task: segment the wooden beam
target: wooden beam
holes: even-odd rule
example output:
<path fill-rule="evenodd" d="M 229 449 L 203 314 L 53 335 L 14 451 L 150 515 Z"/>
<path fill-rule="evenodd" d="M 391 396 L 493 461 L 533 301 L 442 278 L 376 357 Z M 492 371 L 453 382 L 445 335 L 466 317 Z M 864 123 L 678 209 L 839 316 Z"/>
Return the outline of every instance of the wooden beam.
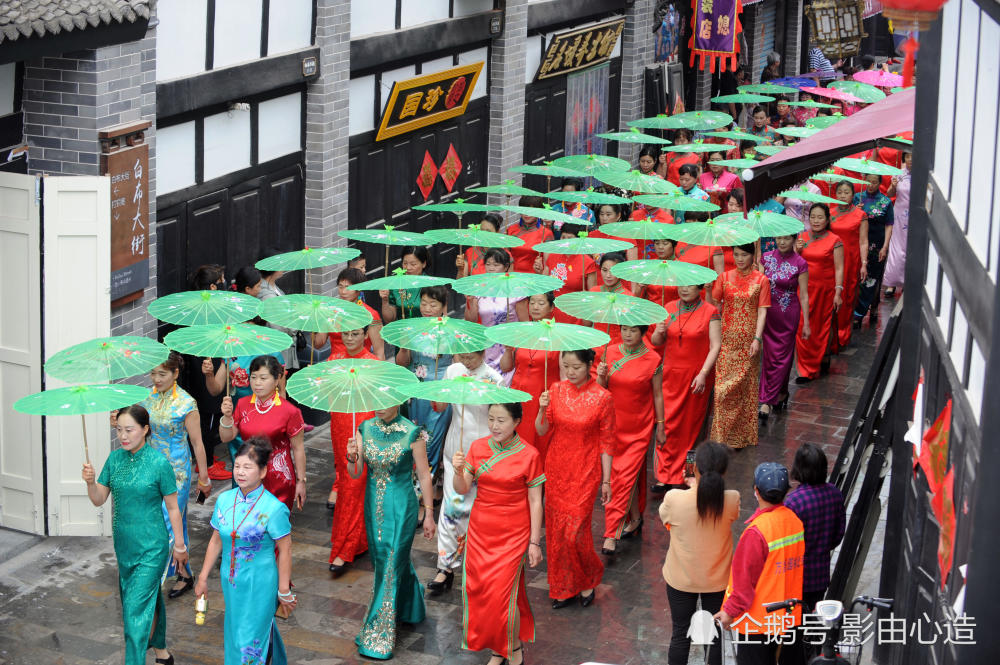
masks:
<path fill-rule="evenodd" d="M 557 29 L 561 27 L 575 26 L 606 15 L 624 12 L 635 0 L 547 0 L 528 5 L 528 32 Z"/>

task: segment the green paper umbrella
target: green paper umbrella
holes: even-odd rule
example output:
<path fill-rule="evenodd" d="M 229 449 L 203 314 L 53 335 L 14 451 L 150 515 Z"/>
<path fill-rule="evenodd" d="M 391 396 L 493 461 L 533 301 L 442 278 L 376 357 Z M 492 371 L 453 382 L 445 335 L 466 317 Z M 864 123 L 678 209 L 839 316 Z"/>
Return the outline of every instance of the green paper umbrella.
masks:
<path fill-rule="evenodd" d="M 842 114 L 836 113 L 830 116 L 817 116 L 806 121 L 806 127 L 809 128 L 824 129 L 841 121 L 847 118 Z"/>
<path fill-rule="evenodd" d="M 634 201 L 648 206 L 673 210 L 701 212 L 713 212 L 719 210 L 719 206 L 710 202 L 688 196 L 679 190 L 671 193 L 659 195 L 642 195 L 634 197 Z"/>
<path fill-rule="evenodd" d="M 838 205 L 842 203 L 839 200 L 811 191 L 804 185 L 799 188 L 787 190 L 778 194 L 777 196 L 789 198 L 816 203 L 825 203 L 829 205 Z"/>
<path fill-rule="evenodd" d="M 252 319 L 257 315 L 262 302 L 250 295 L 218 290 L 214 290 L 181 292 L 161 297 L 149 303 L 147 310 L 155 318 L 163 322 L 178 325 L 196 325 L 238 323 Z"/>
<path fill-rule="evenodd" d="M 619 132 L 601 133 L 596 134 L 595 136 L 611 141 L 630 143 L 665 145 L 669 145 L 671 141 L 658 137 L 640 132 L 638 128 L 633 127 L 628 131 Z"/>
<path fill-rule="evenodd" d="M 385 224 L 383 229 L 358 229 L 344 230 L 337 232 L 339 236 L 349 240 L 385 245 L 385 276 L 388 276 L 389 266 L 389 246 L 425 246 L 433 244 L 432 240 L 420 233 L 396 230 L 395 226 Z"/>
<path fill-rule="evenodd" d="M 557 290 L 563 286 L 562 280 L 551 276 L 540 275 L 532 273 L 510 272 L 506 273 L 485 273 L 469 276 L 455 281 L 452 286 L 455 291 L 464 295 L 480 297 L 511 298 L 522 298 Z"/>
<path fill-rule="evenodd" d="M 509 197 L 512 196 L 543 196 L 543 194 L 534 190 L 517 185 L 514 180 L 510 179 L 499 185 L 495 185 L 478 187 L 468 189 L 468 191 L 473 192 L 502 195 Z"/>
<path fill-rule="evenodd" d="M 645 241 L 666 240 L 676 240 L 676 235 L 673 228 L 676 224 L 665 224 L 647 218 L 642 220 L 619 222 L 605 224 L 600 227 L 601 232 L 611 236 Z"/>
<path fill-rule="evenodd" d="M 694 245 L 717 247 L 734 246 L 754 242 L 759 238 L 759 234 L 750 227 L 730 222 L 717 222 L 713 219 L 706 222 L 694 222 L 677 225 L 677 239 L 693 246 Z"/>
<path fill-rule="evenodd" d="M 786 102 L 788 105 L 806 108 L 823 109 L 830 109 L 839 108 L 835 105 L 829 104 L 812 100 L 802 100 L 800 101 L 790 101 Z"/>
<path fill-rule="evenodd" d="M 515 213 L 519 215 L 557 222 L 560 226 L 567 223 L 588 226 L 593 223 L 587 220 L 554 210 L 547 204 L 542 208 L 537 208 L 522 206 L 504 206 L 504 209 Z"/>
<path fill-rule="evenodd" d="M 631 164 L 625 160 L 613 157 L 592 154 L 590 155 L 577 155 L 562 157 L 553 161 L 553 165 L 574 170 L 585 173 L 589 176 L 593 175 L 598 171 L 627 171 L 631 168 Z"/>
<path fill-rule="evenodd" d="M 83 426 L 85 461 L 90 464 L 89 447 L 87 439 L 85 415 L 106 412 L 139 403 L 149 395 L 149 388 L 124 384 L 113 385 L 79 385 L 48 390 L 26 396 L 16 401 L 12 406 L 15 411 L 29 415 L 49 416 L 68 415 L 80 415 Z"/>
<path fill-rule="evenodd" d="M 765 82 L 760 84 L 750 84 L 738 86 L 738 90 L 742 93 L 754 93 L 768 95 L 793 94 L 798 92 L 798 88 Z"/>
<path fill-rule="evenodd" d="M 643 298 L 617 293 L 587 291 L 564 294 L 556 298 L 555 304 L 559 309 L 568 314 L 584 320 L 611 325 L 624 325 L 628 326 L 649 325 L 665 320 L 667 316 L 666 309 Z"/>
<path fill-rule="evenodd" d="M 886 139 L 910 145 L 913 145 L 913 140 L 906 138 L 902 136 L 891 136 Z"/>
<path fill-rule="evenodd" d="M 654 194 L 661 193 L 669 193 L 678 189 L 675 185 L 664 179 L 654 175 L 646 175 L 637 170 L 631 170 L 626 172 L 614 171 L 599 171 L 592 174 L 600 181 L 623 190 L 635 192 L 646 192 Z"/>
<path fill-rule="evenodd" d="M 911 89 L 916 86 L 903 87 L 899 86 L 901 87 L 892 87 L 890 90 L 890 94 L 894 94 L 907 90 Z"/>
<path fill-rule="evenodd" d="M 759 163 L 757 160 L 744 158 L 742 159 L 731 159 L 717 160 L 708 163 L 729 168 L 741 169 L 752 168 Z"/>
<path fill-rule="evenodd" d="M 761 237 L 774 237 L 788 235 L 797 235 L 804 230 L 803 224 L 799 219 L 783 214 L 756 210 L 748 212 L 745 218 L 743 213 L 729 213 L 716 217 L 714 221 L 718 223 L 730 223 L 751 228 Z"/>
<path fill-rule="evenodd" d="M 759 145 L 754 148 L 754 152 L 762 154 L 768 156 L 772 156 L 783 150 L 789 146 L 767 145 Z"/>
<path fill-rule="evenodd" d="M 273 324 L 290 329 L 311 332 L 340 332 L 360 329 L 370 324 L 373 319 L 371 313 L 360 305 L 337 298 L 316 295 L 294 294 L 271 298 L 263 302 L 260 314 L 261 318 Z"/>
<path fill-rule="evenodd" d="M 685 128 L 694 131 L 702 131 L 726 127 L 733 123 L 733 119 L 729 114 L 712 111 L 693 111 L 670 116 L 662 115 L 651 118 L 646 118 L 634 121 L 628 123 L 630 127 L 636 127 L 642 129 L 676 129 Z"/>
<path fill-rule="evenodd" d="M 736 94 L 723 95 L 711 98 L 712 102 L 720 104 L 757 104 L 771 102 L 776 99 L 771 96 L 750 93 L 742 91 Z"/>
<path fill-rule="evenodd" d="M 803 127 L 781 127 L 774 130 L 775 132 L 785 136 L 790 136 L 796 138 L 807 138 L 821 131 L 821 128 Z"/>
<path fill-rule="evenodd" d="M 53 355 L 45 364 L 45 373 L 51 376 L 72 383 L 92 381 L 101 381 L 108 382 L 146 373 L 166 360 L 170 350 L 164 345 L 150 338 L 138 336 L 118 336 L 93 339 L 64 349 Z"/>
<path fill-rule="evenodd" d="M 164 339 L 164 343 L 170 348 L 189 355 L 217 358 L 225 358 L 243 356 L 254 356 L 268 354 L 289 348 L 293 342 L 292 338 L 283 332 L 262 326 L 242 324 L 214 325 L 199 325 L 179 329 L 168 334 Z"/>
<path fill-rule="evenodd" d="M 302 405 L 322 411 L 357 414 L 391 407 L 403 403 L 408 397 L 402 388 L 418 381 L 417 377 L 407 369 L 389 362 L 365 359 L 343 359 L 322 362 L 301 369 L 288 379 L 286 390 L 289 396 Z M 357 425 L 355 420 L 352 430 L 356 431 Z"/>
<path fill-rule="evenodd" d="M 549 178 L 553 177 L 564 178 L 583 178 L 588 177 L 586 173 L 572 169 L 556 166 L 551 161 L 547 161 L 540 165 L 520 165 L 507 170 L 510 172 L 545 176 Z"/>
<path fill-rule="evenodd" d="M 818 180 L 833 183 L 838 183 L 842 181 L 848 182 L 852 184 L 865 185 L 869 184 L 865 180 L 846 175 L 829 172 L 825 172 L 811 176 L 810 180 Z"/>
<path fill-rule="evenodd" d="M 545 319 L 538 321 L 505 323 L 489 327 L 486 332 L 487 338 L 492 342 L 510 347 L 544 351 L 548 353 L 556 351 L 578 350 L 597 347 L 609 343 L 610 337 L 607 333 L 585 326 L 557 322 L 553 319 Z M 543 386 L 548 387 L 547 374 L 548 362 L 543 362 Z"/>
<path fill-rule="evenodd" d="M 706 133 L 703 135 L 706 140 L 712 138 L 720 138 L 729 139 L 737 141 L 751 141 L 757 143 L 761 143 L 767 141 L 766 137 L 760 136 L 747 132 L 739 130 L 724 131 L 715 131 Z M 727 147 L 726 144 L 717 144 L 722 149 Z"/>
<path fill-rule="evenodd" d="M 360 255 L 360 249 L 343 247 L 331 248 L 306 248 L 299 250 L 280 254 L 260 260 L 254 265 L 258 270 L 269 271 L 290 271 L 325 267 L 348 261 Z"/>
<path fill-rule="evenodd" d="M 728 149 L 724 144 L 710 143 L 701 140 L 697 140 L 692 143 L 686 144 L 677 144 L 664 148 L 664 151 L 683 153 L 706 153 L 718 151 L 723 153 Z"/>
<path fill-rule="evenodd" d="M 595 191 L 592 187 L 584 191 L 563 191 L 557 190 L 546 194 L 547 198 L 555 200 L 582 203 L 590 205 L 619 204 L 627 204 L 631 203 L 631 199 L 611 194 Z"/>
<path fill-rule="evenodd" d="M 384 340 L 401 348 L 413 350 L 436 357 L 441 355 L 479 351 L 493 345 L 484 335 L 486 328 L 480 324 L 443 316 L 441 317 L 422 317 L 396 321 L 383 326 L 382 335 Z M 436 366 L 434 376 L 438 375 Z"/>
<path fill-rule="evenodd" d="M 622 262 L 615 265 L 612 269 L 612 274 L 627 281 L 643 284 L 666 286 L 674 286 L 701 285 L 714 282 L 718 276 L 716 272 L 710 268 L 692 264 L 677 260 L 653 260 L 646 259 Z M 661 307 L 665 304 L 661 301 Z"/>
<path fill-rule="evenodd" d="M 586 232 L 581 232 L 577 238 L 566 238 L 540 243 L 533 246 L 534 251 L 548 253 L 570 255 L 581 255 L 602 254 L 610 252 L 623 251 L 634 247 L 633 243 L 606 238 L 589 238 Z"/>
<path fill-rule="evenodd" d="M 460 219 L 463 213 L 472 212 L 487 212 L 498 211 L 502 209 L 499 205 L 470 203 L 460 198 L 456 198 L 453 202 L 434 204 L 428 204 L 413 206 L 414 210 L 434 212 L 450 212 L 456 214 Z"/>
<path fill-rule="evenodd" d="M 425 232 L 426 236 L 439 243 L 473 247 L 482 247 L 511 248 L 523 245 L 524 241 L 520 238 L 508 234 L 482 230 L 480 225 L 472 224 L 463 229 L 435 229 Z"/>
<path fill-rule="evenodd" d="M 834 163 L 834 166 L 850 171 L 874 175 L 885 176 L 899 176 L 905 174 L 905 170 L 878 162 L 874 160 L 850 158 L 843 158 Z"/>
<path fill-rule="evenodd" d="M 843 91 L 853 95 L 861 99 L 866 103 L 872 103 L 880 101 L 886 97 L 886 94 L 878 88 L 869 84 L 851 80 L 840 80 L 829 83 L 828 87 Z"/>
<path fill-rule="evenodd" d="M 395 268 L 391 276 L 368 280 L 363 283 L 363 290 L 404 290 L 419 289 L 425 287 L 450 284 L 453 280 L 446 278 L 424 275 L 409 275 L 403 268 Z"/>

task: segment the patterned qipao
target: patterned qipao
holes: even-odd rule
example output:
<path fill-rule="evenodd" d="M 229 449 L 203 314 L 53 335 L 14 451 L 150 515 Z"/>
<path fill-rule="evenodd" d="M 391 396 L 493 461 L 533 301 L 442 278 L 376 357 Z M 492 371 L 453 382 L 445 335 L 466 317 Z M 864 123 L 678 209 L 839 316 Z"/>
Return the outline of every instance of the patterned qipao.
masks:
<path fill-rule="evenodd" d="M 235 405 L 244 397 L 252 394 L 249 378 L 249 369 L 252 362 L 257 356 L 249 355 L 245 356 L 233 357 L 229 359 L 229 375 L 230 395 Z M 236 454 L 243 442 L 243 438 L 238 435 L 227 444 L 231 459 L 235 459 Z M 275 352 L 267 355 L 275 357 L 280 363 L 284 364 L 284 357 L 281 352 Z M 232 482 L 232 488 L 236 487 L 235 478 Z"/>
<path fill-rule="evenodd" d="M 226 608 L 224 628 L 225 665 L 264 665 L 270 649 L 271 655 L 270 665 L 286 665 L 287 661 L 284 645 L 273 617 L 277 608 L 278 576 L 275 542 L 290 535 L 289 508 L 261 485 L 245 495 L 238 487 L 222 493 L 216 502 L 211 525 L 219 534 L 222 544 L 220 578 Z"/>
<path fill-rule="evenodd" d="M 795 353 L 795 342 L 801 318 L 801 307 L 798 294 L 799 276 L 808 273 L 808 263 L 792 250 L 785 255 L 776 249 L 762 255 L 762 266 L 771 286 L 771 306 L 768 310 L 762 338 L 762 366 L 759 395 L 759 402 L 775 406 L 786 392 Z"/>
<path fill-rule="evenodd" d="M 377 659 L 391 659 L 395 642 L 397 621 L 416 624 L 425 618 L 423 588 L 417 578 L 410 556 L 417 521 L 418 507 L 412 481 L 414 460 L 411 446 L 420 434 L 420 428 L 398 414 L 391 422 L 387 423 L 378 418 L 369 419 L 360 425 L 364 460 L 368 474 L 364 509 L 366 534 L 374 571 L 371 599 L 361 631 L 355 639 L 361 655 Z"/>
<path fill-rule="evenodd" d="M 265 488 L 291 509 L 294 499 L 296 476 L 291 448 L 291 439 L 303 429 L 304 423 L 300 410 L 288 401 L 282 400 L 276 395 L 258 401 L 254 394 L 239 399 L 233 414 L 233 418 L 239 434 L 245 441 L 254 436 L 263 436 L 270 441 L 273 451 L 268 463 L 267 472 L 263 482 Z"/>
<path fill-rule="evenodd" d="M 161 516 L 163 497 L 177 493 L 175 474 L 167 458 L 149 445 L 143 445 L 135 454 L 122 449 L 112 451 L 96 482 L 110 489 L 113 513 L 112 527 L 115 552 L 119 571 L 119 582 L 125 643 L 125 665 L 144 665 L 149 647 L 166 649 L 166 610 L 160 587 L 162 575 L 170 550 L 168 531 Z"/>
<path fill-rule="evenodd" d="M 506 658 L 511 654 L 515 637 L 523 642 L 534 641 L 534 622 L 526 591 L 524 571 L 530 535 L 530 516 L 528 490 L 545 482 L 541 460 L 536 450 L 525 445 L 516 434 L 502 446 L 489 437 L 477 439 L 469 447 L 465 471 L 474 477 L 479 489 L 469 522 L 468 543 L 463 579 L 464 598 L 463 647 L 472 650 L 490 649 Z"/>
<path fill-rule="evenodd" d="M 141 404 L 150 415 L 150 433 L 148 444 L 166 457 L 172 467 L 176 485 L 178 506 L 182 520 L 184 546 L 188 546 L 187 507 L 191 491 L 192 473 L 192 462 L 186 427 L 184 421 L 189 413 L 197 410 L 196 402 L 188 393 L 175 385 L 162 394 L 154 390 Z M 162 507 L 162 515 L 173 547 L 176 537 L 172 531 L 165 503 Z M 172 576 L 176 573 L 172 558 L 166 561 L 166 577 Z M 190 563 L 187 565 L 186 576 L 191 577 Z"/>

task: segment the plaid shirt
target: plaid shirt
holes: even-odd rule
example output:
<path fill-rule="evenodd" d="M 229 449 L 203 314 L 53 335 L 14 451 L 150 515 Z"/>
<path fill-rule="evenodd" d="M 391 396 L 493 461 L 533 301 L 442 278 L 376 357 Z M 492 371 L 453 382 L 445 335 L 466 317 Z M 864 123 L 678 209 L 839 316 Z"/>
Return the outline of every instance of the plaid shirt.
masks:
<path fill-rule="evenodd" d="M 831 552 L 840 542 L 844 534 L 846 518 L 842 494 L 837 487 L 829 483 L 818 485 L 810 485 L 802 484 L 786 496 L 783 504 L 796 513 L 803 523 L 805 536 L 805 559 L 803 585 L 803 592 L 826 591 L 830 581 Z"/>

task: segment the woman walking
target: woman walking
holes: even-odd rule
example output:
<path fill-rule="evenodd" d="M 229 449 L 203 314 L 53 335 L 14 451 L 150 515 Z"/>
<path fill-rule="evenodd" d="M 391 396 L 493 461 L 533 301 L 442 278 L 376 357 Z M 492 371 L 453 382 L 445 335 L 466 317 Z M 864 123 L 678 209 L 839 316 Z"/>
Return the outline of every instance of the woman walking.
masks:
<path fill-rule="evenodd" d="M 485 272 L 485 248 L 477 247 L 468 247 L 463 254 L 456 257 L 457 279 Z M 504 219 L 496 213 L 486 213 L 479 223 L 480 231 L 498 233 Z"/>
<path fill-rule="evenodd" d="M 641 286 L 638 296 L 665 307 L 667 303 L 674 301 L 678 298 L 678 287 L 649 284 Z M 653 260 L 675 260 L 674 250 L 677 242 L 671 239 L 658 239 L 651 243 L 654 253 Z"/>
<path fill-rule="evenodd" d="M 285 271 L 260 271 L 262 278 L 257 296 L 262 301 L 272 298 L 287 295 L 277 284 L 277 280 L 284 276 Z M 295 370 L 299 368 L 299 363 L 297 355 L 297 344 L 282 351 L 283 360 L 282 364 L 284 368 Z M 273 324 L 267 323 L 266 326 L 282 331 L 296 339 L 296 331 Z M 282 253 L 279 249 L 269 248 L 261 258 L 267 258 Z"/>
<path fill-rule="evenodd" d="M 225 606 L 224 631 L 225 665 L 240 665 L 268 662 L 272 665 L 288 665 L 285 648 L 274 619 L 276 609 L 280 606 L 290 612 L 296 606 L 296 600 L 290 589 L 291 565 L 291 530 L 288 507 L 263 487 L 272 445 L 264 437 L 253 437 L 242 444 L 234 460 L 234 476 L 238 487 L 224 492 L 216 502 L 211 522 L 213 530 L 195 591 L 199 597 L 207 592 L 209 576 L 221 554 L 220 578 Z"/>
<path fill-rule="evenodd" d="M 801 320 L 802 324 L 802 337 L 807 340 L 810 336 L 808 284 L 808 263 L 794 251 L 795 236 L 789 235 L 776 237 L 777 249 L 764 254 L 761 261 L 764 274 L 770 283 L 772 307 L 768 308 L 763 334 L 761 375 L 759 397 L 759 416 L 765 422 L 774 409 L 787 405 L 789 378 L 795 354 L 796 338 Z"/>
<path fill-rule="evenodd" d="M 662 390 L 664 406 L 664 429 L 666 442 L 654 449 L 654 469 L 656 482 L 650 489 L 655 494 L 662 494 L 672 487 L 684 487 L 684 465 L 687 452 L 694 448 L 700 438 L 707 414 L 715 379 L 714 369 L 722 344 L 721 322 L 717 308 L 701 299 L 701 285 L 678 286 L 679 299 L 666 305 L 668 317 L 665 322 L 657 324 L 651 341 L 655 348 L 663 348 L 663 358 L 668 359 L 664 364 Z"/>
<path fill-rule="evenodd" d="M 615 554 L 618 539 L 628 539 L 641 533 L 646 502 L 646 455 L 654 429 L 656 446 L 662 446 L 666 441 L 663 412 L 661 357 L 643 343 L 648 326 L 621 326 L 622 343 L 609 348 L 607 356 L 597 367 L 597 382 L 611 393 L 615 409 L 616 434 L 617 442 L 611 470 L 611 496 L 605 507 L 605 528 L 602 554 Z"/>
<path fill-rule="evenodd" d="M 796 250 L 807 263 L 808 278 L 809 325 L 807 331 L 804 319 L 800 327 L 796 345 L 797 371 L 796 383 L 803 384 L 816 379 L 827 362 L 826 357 L 830 345 L 836 313 L 842 303 L 844 264 L 844 251 L 842 243 L 838 236 L 830 231 L 830 213 L 826 204 L 818 203 L 812 205 L 809 214 L 809 228 L 796 239 Z"/>
<path fill-rule="evenodd" d="M 878 296 L 880 292 L 883 274 L 893 231 L 895 217 L 893 201 L 880 191 L 881 177 L 871 174 L 865 176 L 869 186 L 864 191 L 855 195 L 854 203 L 865 211 L 868 219 L 867 279 L 863 280 L 859 289 L 857 301 L 854 307 L 854 324 L 860 326 L 863 319 L 870 311 L 869 326 L 877 318 Z"/>
<path fill-rule="evenodd" d="M 416 528 L 418 508 L 412 480 L 415 469 L 426 508 L 422 522 L 423 535 L 428 540 L 434 537 L 436 528 L 433 517 L 431 474 L 428 466 L 425 443 L 419 427 L 399 414 L 399 406 L 374 411 L 376 416 L 362 423 L 356 435 L 347 446 L 348 471 L 357 479 L 366 467 L 368 472 L 365 499 L 365 527 L 374 570 L 372 595 L 361 630 L 355 639 L 360 655 L 377 659 L 391 659 L 395 643 L 397 622 L 419 624 L 425 617 L 423 589 L 417 578 L 410 554 Z"/>
<path fill-rule="evenodd" d="M 699 179 L 699 187 L 709 194 L 711 202 L 722 208 L 727 206 L 730 193 L 735 189 L 742 189 L 742 184 L 739 178 L 724 167 L 713 163 L 725 159 L 725 155 L 721 152 L 712 152 L 706 154 L 702 173 Z"/>
<path fill-rule="evenodd" d="M 633 295 L 629 284 L 623 281 L 612 273 L 612 267 L 626 260 L 625 254 L 618 252 L 611 252 L 601 256 L 598 265 L 600 270 L 599 274 L 601 283 L 597 286 L 588 289 L 588 291 L 629 295 Z M 620 326 L 608 323 L 596 323 L 582 322 L 588 325 L 592 325 L 595 329 L 608 333 L 611 338 L 609 344 L 613 345 L 621 342 Z"/>
<path fill-rule="evenodd" d="M 686 164 L 692 164 L 700 167 L 701 160 L 698 154 L 691 152 L 686 153 L 672 152 L 664 152 L 660 154 L 656 173 L 675 185 L 680 186 L 679 169 Z M 691 130 L 683 128 L 674 131 L 673 144 L 678 145 L 687 145 L 693 142 L 693 134 Z"/>
<path fill-rule="evenodd" d="M 115 554 L 117 559 L 125 645 L 125 665 L 145 665 L 147 649 L 153 648 L 157 665 L 174 665 L 174 658 L 166 649 L 166 609 L 160 588 L 164 567 L 170 557 L 176 570 L 187 568 L 188 547 L 176 541 L 171 549 L 169 533 L 162 516 L 165 508 L 173 534 L 183 532 L 182 519 L 177 503 L 177 488 L 174 470 L 167 458 L 146 443 L 150 434 L 149 414 L 141 405 L 135 405 L 119 411 L 114 425 L 121 448 L 111 452 L 98 479 L 91 464 L 83 464 L 82 475 L 90 501 L 99 508 L 111 495 L 113 514 L 112 526 Z"/>
<path fill-rule="evenodd" d="M 192 448 L 198 467 L 198 489 L 207 496 L 212 490 L 203 442 L 199 414 L 195 400 L 177 385 L 177 379 L 183 368 L 183 358 L 175 351 L 171 351 L 164 363 L 152 369 L 150 375 L 154 390 L 140 405 L 149 413 L 150 427 L 149 441 L 150 447 L 164 455 L 172 467 L 177 489 L 176 502 L 181 515 L 182 530 L 179 534 L 172 529 L 165 504 L 163 510 L 163 517 L 173 543 L 188 545 L 187 506 L 191 491 L 192 470 L 191 453 Z M 167 576 L 177 575 L 176 583 L 167 596 L 172 599 L 181 596 L 193 587 L 194 581 L 190 566 L 175 571 L 171 562 L 167 562 Z"/>
<path fill-rule="evenodd" d="M 452 422 L 446 435 L 442 462 L 443 468 L 443 497 L 437 527 L 438 558 L 436 577 L 426 585 L 431 595 L 439 595 L 453 586 L 454 572 L 462 563 L 467 549 L 466 538 L 470 515 L 476 496 L 476 489 L 474 485 L 465 492 L 455 492 L 453 481 L 457 474 L 461 474 L 461 467 L 452 466 L 452 457 L 461 450 L 470 450 L 471 443 L 489 434 L 488 423 L 489 405 L 467 405 L 455 411 L 462 422 Z M 499 372 L 485 363 L 485 351 L 454 354 L 455 363 L 448 367 L 444 376 L 445 380 L 464 376 L 471 377 L 483 382 L 501 385 L 504 379 Z"/>
<path fill-rule="evenodd" d="M 895 197 L 893 206 L 894 218 L 883 279 L 883 285 L 887 287 L 885 296 L 890 297 L 895 295 L 896 290 L 903 287 L 909 214 L 909 205 L 911 181 L 912 153 L 906 150 L 903 154 L 903 167 L 905 171 L 903 175 L 892 178 L 890 186 L 886 196 Z"/>
<path fill-rule="evenodd" d="M 554 276 L 563 281 L 563 285 L 553 293 L 555 297 L 568 293 L 572 293 L 595 288 L 598 283 L 598 268 L 594 259 L 589 255 L 574 255 L 548 253 L 544 254 L 544 266 L 540 274 Z M 582 226 L 566 223 L 560 229 L 560 239 L 578 238 L 578 233 L 586 230 Z M 555 309 L 552 316 L 557 322 L 579 324 L 581 320 L 567 314 L 561 310 Z"/>
<path fill-rule="evenodd" d="M 379 290 L 382 320 L 387 324 L 401 318 L 413 318 L 419 315 L 420 303 L 420 289 L 403 289 L 401 290 Z M 430 258 L 426 246 L 404 247 L 401 256 L 401 266 L 407 275 L 414 276 L 423 275 L 430 265 Z"/>
<path fill-rule="evenodd" d="M 759 400 L 760 354 L 764 324 L 771 302 L 770 281 L 754 267 L 754 243 L 735 246 L 733 252 L 736 268 L 726 272 L 717 279 L 712 288 L 713 298 L 721 305 L 722 319 L 722 344 L 716 369 L 715 396 L 711 438 L 725 443 L 734 448 L 756 446 L 758 442 L 757 415 Z"/>
<path fill-rule="evenodd" d="M 670 532 L 670 541 L 662 572 L 671 613 L 672 633 L 667 662 L 671 665 L 687 665 L 691 642 L 688 636 L 690 621 L 700 599 L 702 610 L 714 614 L 720 610 L 728 581 L 733 550 L 732 525 L 739 516 L 740 496 L 736 490 L 726 490 L 724 477 L 728 464 L 729 452 L 725 446 L 713 441 L 700 444 L 695 455 L 694 475 L 689 489 L 677 489 L 667 492 L 659 509 L 660 520 Z M 721 639 L 709 646 L 707 664 L 721 665 Z"/>
<path fill-rule="evenodd" d="M 528 307 L 526 299 L 522 297 L 511 298 L 467 296 L 464 317 L 467 321 L 477 322 L 487 327 L 508 322 L 524 321 L 528 319 Z M 504 249 L 490 248 L 485 253 L 485 272 L 490 274 L 509 273 L 512 266 L 512 259 Z M 487 364 L 495 370 L 499 370 L 499 362 L 503 352 L 503 345 L 495 344 L 487 349 L 485 356 Z M 510 379 L 509 375 L 504 377 L 507 383 Z"/>
<path fill-rule="evenodd" d="M 864 210 L 852 202 L 855 195 L 853 185 L 846 181 L 840 181 L 835 188 L 835 196 L 843 203 L 831 209 L 831 221 L 830 230 L 839 237 L 844 247 L 844 288 L 842 292 L 843 306 L 837 311 L 838 346 L 845 347 L 850 343 L 852 328 L 852 316 L 858 293 L 859 283 L 865 281 L 867 277 L 868 245 L 868 221 Z"/>
<path fill-rule="evenodd" d="M 339 273 L 337 280 L 337 297 L 342 300 L 362 306 L 372 317 L 372 321 L 367 327 L 367 348 L 379 360 L 385 360 L 384 343 L 381 336 L 382 323 L 380 314 L 360 299 L 362 289 L 354 287 L 361 284 L 365 281 L 365 274 L 356 268 L 346 268 Z M 333 359 L 334 354 L 341 353 L 346 349 L 339 332 L 312 333 L 312 346 L 318 350 L 324 347 L 328 339 L 330 343 L 330 359 Z"/>
<path fill-rule="evenodd" d="M 587 607 L 595 600 L 597 585 L 603 576 L 603 564 L 594 550 L 591 523 L 594 503 L 599 490 L 602 504 L 607 504 L 611 496 L 610 479 L 613 455 L 616 447 L 614 406 L 611 394 L 590 377 L 595 354 L 592 349 L 562 352 L 561 361 L 566 380 L 557 382 L 540 395 L 535 427 L 539 437 L 553 431 L 544 466 L 548 489 L 545 505 L 546 555 L 550 563 L 548 571 L 549 593 L 554 610 L 566 607 L 579 598 L 581 605 Z"/>
<path fill-rule="evenodd" d="M 457 470 L 452 487 L 459 494 L 468 493 L 474 482 L 479 487 L 469 521 L 468 542 L 463 579 L 465 594 L 465 609 L 463 625 L 463 648 L 472 650 L 491 649 L 490 665 L 519 665 L 524 662 L 523 642 L 534 640 L 534 622 L 526 591 L 524 566 L 525 558 L 532 569 L 541 562 L 542 485 L 545 481 L 541 459 L 535 450 L 522 442 L 516 431 L 522 422 L 521 404 L 490 404 L 487 422 L 490 436 L 473 441 L 466 454 L 457 449 L 451 461 Z"/>

